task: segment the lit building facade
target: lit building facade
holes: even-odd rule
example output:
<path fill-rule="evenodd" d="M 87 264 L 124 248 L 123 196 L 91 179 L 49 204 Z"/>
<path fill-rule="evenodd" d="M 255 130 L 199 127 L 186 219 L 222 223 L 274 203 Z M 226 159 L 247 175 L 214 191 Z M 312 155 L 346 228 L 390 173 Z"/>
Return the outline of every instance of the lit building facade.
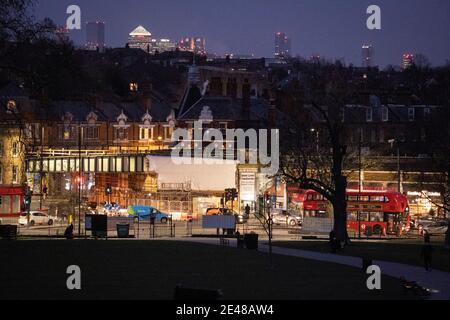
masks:
<path fill-rule="evenodd" d="M 362 67 L 369 68 L 374 66 L 374 50 L 373 46 L 368 44 L 364 44 L 362 47 Z"/>
<path fill-rule="evenodd" d="M 402 57 L 402 66 L 403 70 L 405 70 L 409 68 L 413 65 L 414 61 L 414 54 L 408 53 L 404 53 Z"/>
<path fill-rule="evenodd" d="M 207 54 L 206 47 L 206 39 L 202 37 L 183 37 L 178 44 L 178 49 L 182 51 L 187 51 L 192 52 L 196 54 L 202 55 L 206 55 Z"/>
<path fill-rule="evenodd" d="M 128 40 L 128 46 L 131 48 L 137 49 L 141 49 L 149 53 L 153 51 L 153 49 L 152 34 L 148 31 L 142 26 L 138 26 L 138 27 L 131 32 L 130 32 Z"/>
<path fill-rule="evenodd" d="M 157 52 L 161 53 L 164 52 L 171 51 L 175 51 L 177 46 L 175 42 L 174 42 L 169 39 L 153 39 L 152 42 L 152 49 L 154 53 Z"/>
<path fill-rule="evenodd" d="M 275 34 L 275 52 L 274 54 L 276 58 L 278 58 L 282 59 L 287 58 L 291 56 L 292 45 L 291 40 L 286 34 L 282 32 L 279 32 Z"/>

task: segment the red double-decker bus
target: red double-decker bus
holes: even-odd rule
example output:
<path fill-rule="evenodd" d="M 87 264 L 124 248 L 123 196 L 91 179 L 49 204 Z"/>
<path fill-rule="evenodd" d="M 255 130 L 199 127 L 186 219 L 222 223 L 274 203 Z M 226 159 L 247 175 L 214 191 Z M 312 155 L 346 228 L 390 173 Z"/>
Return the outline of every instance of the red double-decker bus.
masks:
<path fill-rule="evenodd" d="M 405 232 L 409 232 L 411 225 L 411 220 L 407 198 L 404 194 L 393 192 L 367 191 L 360 192 L 347 191 L 347 230 L 357 232 L 365 235 L 378 234 L 382 235 L 393 234 L 400 235 Z M 308 189 L 304 203 L 304 216 L 307 217 L 325 218 L 330 217 L 329 203 L 321 194 Z"/>

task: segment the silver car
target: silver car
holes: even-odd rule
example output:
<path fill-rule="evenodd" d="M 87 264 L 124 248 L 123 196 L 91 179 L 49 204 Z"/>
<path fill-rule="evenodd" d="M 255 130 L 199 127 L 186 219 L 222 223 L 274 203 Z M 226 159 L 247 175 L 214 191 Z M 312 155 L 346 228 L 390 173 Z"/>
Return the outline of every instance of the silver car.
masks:
<path fill-rule="evenodd" d="M 278 210 L 272 213 L 273 223 L 277 225 L 284 225 L 294 227 L 303 225 L 302 224 L 302 217 L 298 215 L 294 215 L 286 211 L 282 210 Z"/>

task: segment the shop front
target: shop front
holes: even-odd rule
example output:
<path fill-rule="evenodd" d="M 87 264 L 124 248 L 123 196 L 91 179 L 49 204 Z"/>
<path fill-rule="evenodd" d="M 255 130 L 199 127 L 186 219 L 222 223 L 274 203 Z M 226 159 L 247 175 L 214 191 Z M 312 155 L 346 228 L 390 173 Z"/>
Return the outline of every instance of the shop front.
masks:
<path fill-rule="evenodd" d="M 15 221 L 11 221 L 19 218 L 22 210 L 22 206 L 24 202 L 24 188 L 20 187 L 0 187 L 0 219 L 1 223 L 12 223 Z"/>

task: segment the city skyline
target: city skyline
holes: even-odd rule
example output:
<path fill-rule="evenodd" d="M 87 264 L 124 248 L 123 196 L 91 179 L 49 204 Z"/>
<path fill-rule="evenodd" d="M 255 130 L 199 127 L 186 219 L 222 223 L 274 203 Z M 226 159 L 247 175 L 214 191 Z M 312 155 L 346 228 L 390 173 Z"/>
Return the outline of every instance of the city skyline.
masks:
<path fill-rule="evenodd" d="M 76 2 L 81 8 L 83 22 L 101 20 L 106 22 L 107 34 L 107 46 L 116 47 L 125 47 L 128 32 L 141 23 L 161 38 L 180 39 L 186 34 L 197 34 L 208 39 L 208 50 L 212 53 L 223 54 L 231 52 L 239 54 L 253 54 L 258 57 L 273 57 L 273 34 L 280 31 L 290 35 L 293 43 L 293 56 L 298 54 L 304 57 L 309 57 L 315 53 L 330 59 L 344 59 L 347 64 L 361 65 L 361 44 L 370 43 L 377 48 L 377 63 L 382 67 L 390 64 L 400 65 L 403 52 L 421 53 L 428 56 L 433 65 L 443 65 L 450 59 L 450 29 L 447 24 L 450 19 L 450 2 L 441 0 L 430 2 L 422 0 L 410 0 L 407 5 L 383 0 L 377 1 L 382 11 L 382 30 L 371 31 L 366 28 L 366 9 L 371 3 L 365 0 L 361 1 L 351 0 L 337 4 L 331 1 L 298 1 L 286 0 L 281 2 L 265 1 L 263 6 L 254 0 L 242 2 L 235 0 L 228 1 L 226 5 L 212 5 L 208 0 L 179 2 L 175 0 L 146 2 L 141 0 L 132 0 L 126 4 L 117 3 L 111 4 L 103 0 L 98 0 L 91 3 L 85 0 L 80 0 Z M 66 8 L 73 1 L 65 0 L 61 1 L 50 0 L 40 2 L 35 8 L 35 14 L 38 18 L 49 17 L 59 24 L 64 24 L 66 17 Z M 71 32 L 76 44 L 82 44 L 83 30 Z M 234 9 L 239 4 L 239 13 Z"/>

